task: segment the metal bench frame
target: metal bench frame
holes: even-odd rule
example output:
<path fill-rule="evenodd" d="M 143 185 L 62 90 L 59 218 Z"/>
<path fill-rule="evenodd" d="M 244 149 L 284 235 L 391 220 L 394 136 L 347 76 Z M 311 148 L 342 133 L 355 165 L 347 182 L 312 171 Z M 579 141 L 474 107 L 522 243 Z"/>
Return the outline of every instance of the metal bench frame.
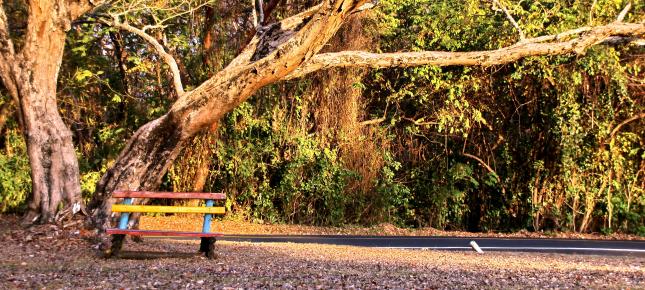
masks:
<path fill-rule="evenodd" d="M 164 192 L 130 191 L 116 191 L 112 193 L 112 198 L 123 198 L 122 204 L 116 204 L 112 206 L 112 212 L 121 212 L 118 228 L 107 229 L 106 233 L 112 235 L 112 241 L 110 250 L 106 254 L 107 258 L 118 256 L 121 250 L 126 235 L 139 236 L 170 236 L 193 237 L 200 237 L 201 241 L 199 251 L 204 253 L 207 258 L 212 259 L 216 258 L 215 247 L 216 238 L 224 235 L 222 233 L 210 233 L 213 214 L 224 214 L 226 210 L 222 207 L 214 207 L 215 200 L 225 200 L 226 196 L 222 193 L 192 193 L 186 192 L 182 193 Z M 204 218 L 202 228 L 202 232 L 182 232 L 176 231 L 142 230 L 128 229 L 129 217 L 132 212 L 179 213 L 204 213 Z M 205 207 L 158 206 L 137 205 L 133 205 L 134 198 L 159 199 L 200 199 L 205 200 Z"/>

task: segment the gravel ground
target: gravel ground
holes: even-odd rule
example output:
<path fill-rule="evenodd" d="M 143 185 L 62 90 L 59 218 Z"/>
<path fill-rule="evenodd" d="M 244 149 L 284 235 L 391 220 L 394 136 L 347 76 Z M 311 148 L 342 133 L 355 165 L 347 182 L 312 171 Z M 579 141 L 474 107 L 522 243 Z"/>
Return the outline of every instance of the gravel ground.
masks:
<path fill-rule="evenodd" d="M 160 251 L 175 253 L 162 258 L 140 260 L 120 259 L 106 260 L 98 256 L 87 237 L 89 233 L 79 229 L 44 226 L 21 229 L 11 222 L 0 222 L 0 289 L 51 288 L 310 288 L 393 288 L 401 289 L 424 288 L 645 288 L 645 258 L 629 257 L 520 253 L 488 253 L 481 255 L 471 252 L 453 252 L 406 250 L 391 250 L 338 246 L 303 244 L 261 244 L 218 242 L 218 260 L 210 260 L 194 255 L 181 258 L 177 253 L 195 253 L 198 247 L 197 241 L 147 240 L 142 243 L 127 242 L 125 249 L 131 251 Z"/>

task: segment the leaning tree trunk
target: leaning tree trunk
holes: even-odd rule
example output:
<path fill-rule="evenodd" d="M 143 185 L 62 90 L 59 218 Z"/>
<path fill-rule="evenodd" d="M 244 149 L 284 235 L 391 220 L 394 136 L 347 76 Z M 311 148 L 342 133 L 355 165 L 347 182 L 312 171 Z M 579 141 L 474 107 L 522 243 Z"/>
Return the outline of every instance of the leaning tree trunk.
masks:
<path fill-rule="evenodd" d="M 105 229 L 109 226 L 110 220 L 109 213 L 114 200 L 110 198 L 111 193 L 116 190 L 156 189 L 160 185 L 163 175 L 184 146 L 186 140 L 181 138 L 181 129 L 177 127 L 178 123 L 167 114 L 145 125 L 136 131 L 113 165 L 103 176 L 97 185 L 96 192 L 89 207 L 95 209 L 91 219 L 98 229 Z"/>
<path fill-rule="evenodd" d="M 244 50 L 224 69 L 192 91 L 182 94 L 166 115 L 145 125 L 136 132 L 118 157 L 116 162 L 100 180 L 93 200 L 90 207 L 95 209 L 92 216 L 93 223 L 100 230 L 104 230 L 110 226 L 110 208 L 114 201 L 110 196 L 114 190 L 154 190 L 159 186 L 162 177 L 184 146 L 197 134 L 208 128 L 262 87 L 282 79 L 318 52 L 337 30 L 347 16 L 366 0 L 356 1 L 347 1 L 337 0 L 328 2 L 274 24 L 261 28 Z"/>
<path fill-rule="evenodd" d="M 4 63 L 0 68 L 0 74 L 5 85 L 14 99 L 18 100 L 21 119 L 30 163 L 32 182 L 32 195 L 29 201 L 29 209 L 25 222 L 51 222 L 62 213 L 74 213 L 80 209 L 81 194 L 77 159 L 73 145 L 71 132 L 64 123 L 57 109 L 56 96 L 57 79 L 62 61 L 67 31 L 71 24 L 71 19 L 77 12 L 68 9 L 67 1 L 29 1 L 28 24 L 25 33 L 25 39 L 21 51 L 16 52 L 6 29 L 7 19 L 3 10 L 0 16 L 0 41 L 3 46 L 1 52 Z"/>

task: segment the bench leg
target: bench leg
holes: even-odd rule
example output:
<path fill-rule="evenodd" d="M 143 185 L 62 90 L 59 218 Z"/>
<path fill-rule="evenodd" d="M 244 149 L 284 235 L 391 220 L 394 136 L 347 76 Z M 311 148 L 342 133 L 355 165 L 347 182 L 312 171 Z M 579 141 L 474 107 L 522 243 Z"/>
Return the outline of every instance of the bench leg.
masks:
<path fill-rule="evenodd" d="M 200 249 L 199 251 L 204 253 L 206 257 L 210 259 L 214 259 L 218 256 L 216 256 L 215 246 L 216 238 L 203 237 L 202 236 L 200 245 Z"/>
<path fill-rule="evenodd" d="M 116 257 L 118 256 L 122 248 L 125 239 L 125 235 L 123 234 L 113 234 L 112 237 L 111 247 L 109 251 L 106 256 L 107 258 Z"/>
<path fill-rule="evenodd" d="M 199 251 L 200 253 L 204 253 L 207 252 L 208 248 L 208 246 L 207 239 L 209 238 L 202 237 L 201 240 Z"/>

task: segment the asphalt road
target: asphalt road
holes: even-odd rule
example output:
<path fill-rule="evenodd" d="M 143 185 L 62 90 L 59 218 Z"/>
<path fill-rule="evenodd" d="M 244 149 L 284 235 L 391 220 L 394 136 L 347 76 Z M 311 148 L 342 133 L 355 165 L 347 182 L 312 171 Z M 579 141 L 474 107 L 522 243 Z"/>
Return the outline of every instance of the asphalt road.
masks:
<path fill-rule="evenodd" d="M 473 251 L 469 243 L 474 240 L 483 251 L 509 251 L 530 252 L 611 255 L 645 256 L 645 241 L 590 240 L 566 239 L 555 239 L 487 238 L 442 237 L 364 236 L 309 235 L 305 236 L 289 235 L 282 236 L 272 235 L 228 235 L 218 239 L 226 241 L 234 241 L 258 243 L 269 243 L 273 242 L 288 243 L 304 243 L 342 245 L 396 249 L 420 249 Z"/>

